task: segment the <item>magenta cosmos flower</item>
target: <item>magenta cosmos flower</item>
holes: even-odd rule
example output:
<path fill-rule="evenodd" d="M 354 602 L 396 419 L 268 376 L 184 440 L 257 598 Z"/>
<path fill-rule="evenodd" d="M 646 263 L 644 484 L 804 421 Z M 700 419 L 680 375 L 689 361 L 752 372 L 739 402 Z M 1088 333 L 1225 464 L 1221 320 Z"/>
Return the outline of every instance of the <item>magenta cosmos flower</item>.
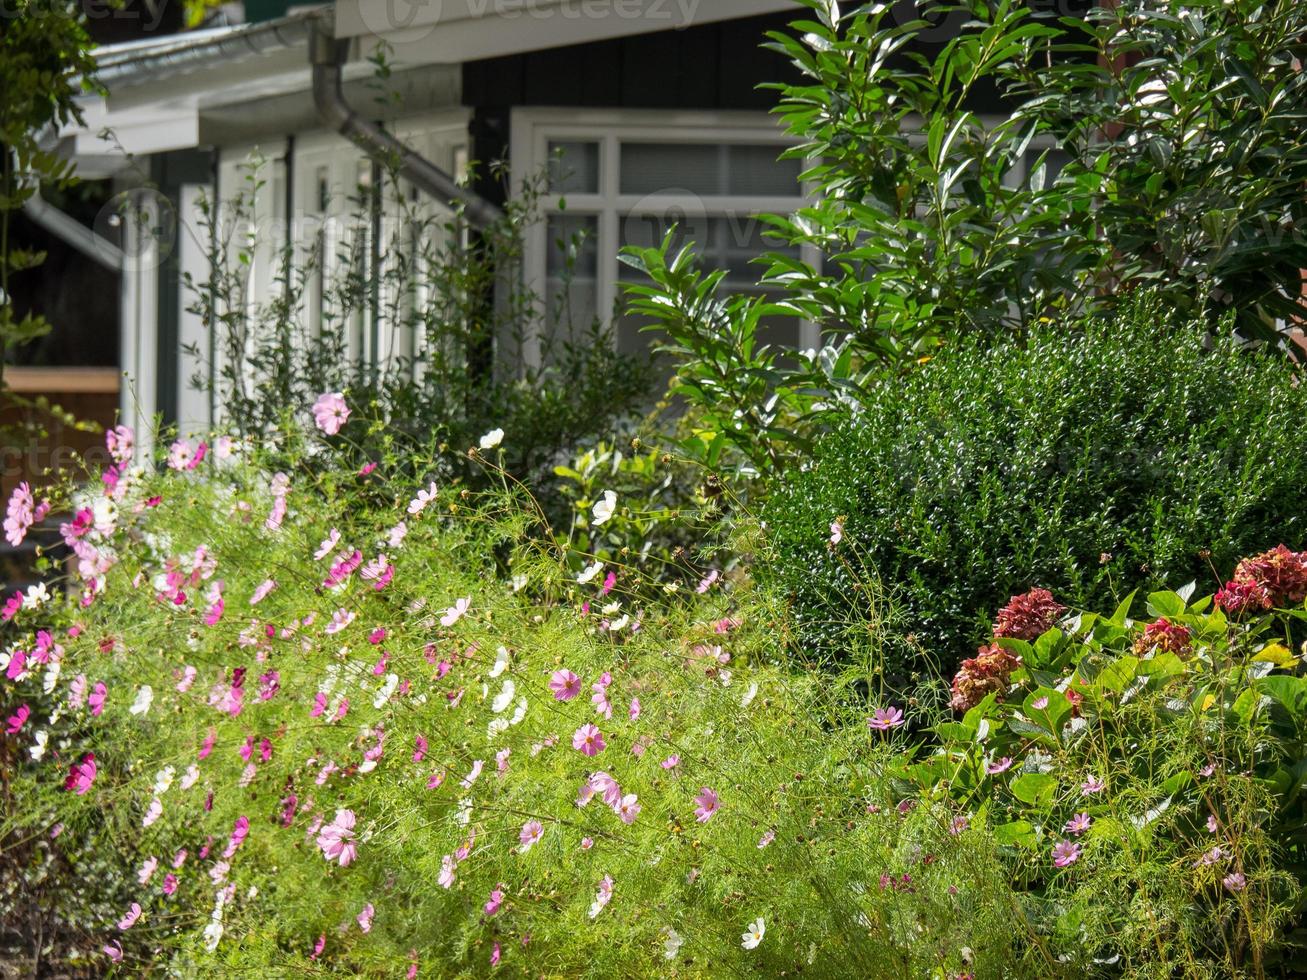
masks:
<path fill-rule="evenodd" d="M 65 789 L 73 791 L 78 795 L 85 795 L 90 789 L 96 779 L 97 771 L 97 765 L 93 753 L 87 753 L 80 762 L 74 763 L 71 767 L 70 773 L 65 782 Z"/>
<path fill-rule="evenodd" d="M 573 736 L 572 744 L 575 749 L 590 757 L 594 756 L 604 749 L 606 744 L 601 731 L 593 723 L 586 723 L 576 730 Z"/>
<path fill-rule="evenodd" d="M 554 672 L 551 676 L 548 686 L 557 701 L 566 702 L 576 697 L 581 692 L 581 679 L 568 669 L 561 669 Z"/>
<path fill-rule="evenodd" d="M 719 810 L 719 798 L 717 793 L 709 787 L 704 786 L 694 800 L 698 805 L 695 812 L 697 822 L 705 823 Z"/>
<path fill-rule="evenodd" d="M 1075 863 L 1081 855 L 1080 845 L 1067 841 L 1062 841 L 1054 845 L 1052 850 L 1053 862 L 1056 867 L 1063 868 Z"/>
<path fill-rule="evenodd" d="M 321 395 L 314 404 L 312 410 L 317 427 L 327 435 L 336 435 L 345 424 L 350 414 L 350 411 L 341 392 L 332 392 Z"/>
<path fill-rule="evenodd" d="M 875 730 L 886 731 L 893 728 L 901 726 L 904 722 L 903 712 L 897 707 L 877 708 L 868 722 L 869 727 Z"/>

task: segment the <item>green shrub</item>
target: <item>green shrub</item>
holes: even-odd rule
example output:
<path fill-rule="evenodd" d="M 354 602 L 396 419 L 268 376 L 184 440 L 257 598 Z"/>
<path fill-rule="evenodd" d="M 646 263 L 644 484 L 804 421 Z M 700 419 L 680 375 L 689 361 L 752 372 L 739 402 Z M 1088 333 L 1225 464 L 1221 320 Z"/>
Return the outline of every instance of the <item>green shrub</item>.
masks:
<path fill-rule="evenodd" d="M 1053 589 L 1070 605 L 1088 609 L 1111 605 L 1124 585 L 1213 580 L 1211 564 L 1224 568 L 1271 542 L 1302 543 L 1307 520 L 1301 491 L 1307 479 L 1307 392 L 1281 357 L 1242 350 L 1233 339 L 1207 338 L 1203 325 L 1173 325 L 1157 303 L 1145 298 L 1111 320 L 1090 322 L 1079 329 L 1047 325 L 1022 340 L 996 345 L 964 339 L 901 377 L 884 380 L 866 393 L 864 407 L 820 441 L 810 465 L 781 474 L 765 514 L 778 559 L 769 573 L 792 599 L 802 646 L 837 656 L 869 613 L 867 582 L 876 579 L 895 596 L 905 633 L 947 669 L 983 639 L 989 615 L 1012 595 L 1037 586 Z M 887 667 L 900 671 L 922 654 L 904 643 Z M 830 525 L 843 520 L 843 542 L 830 548 Z"/>

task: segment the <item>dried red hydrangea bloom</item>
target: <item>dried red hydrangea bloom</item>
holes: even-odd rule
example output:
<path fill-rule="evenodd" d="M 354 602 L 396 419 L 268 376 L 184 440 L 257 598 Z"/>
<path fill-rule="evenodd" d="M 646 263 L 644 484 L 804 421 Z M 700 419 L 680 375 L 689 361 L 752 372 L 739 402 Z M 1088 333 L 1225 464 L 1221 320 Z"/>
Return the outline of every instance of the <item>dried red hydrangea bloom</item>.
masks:
<path fill-rule="evenodd" d="M 1267 593 L 1272 603 L 1277 606 L 1300 603 L 1307 597 L 1307 552 L 1298 553 L 1289 550 L 1282 544 L 1271 550 L 1250 558 L 1243 559 L 1236 568 L 1233 578 L 1235 583 L 1260 585 Z"/>
<path fill-rule="evenodd" d="M 1007 605 L 998 613 L 993 632 L 995 637 L 1011 637 L 1029 642 L 1033 641 L 1053 627 L 1067 608 L 1057 602 L 1047 589 L 1036 588 L 1024 594 L 1012 597 Z"/>
<path fill-rule="evenodd" d="M 951 707 L 957 712 L 964 712 L 975 706 L 991 691 L 1001 695 L 1008 689 L 1010 673 L 1020 665 L 1020 658 L 995 644 L 979 648 L 976 657 L 964 660 L 952 683 Z"/>
<path fill-rule="evenodd" d="M 1251 612 L 1260 612 L 1274 608 L 1271 596 L 1263 586 L 1254 582 L 1241 582 L 1231 580 L 1215 596 L 1214 601 L 1217 606 L 1231 616 L 1238 616 Z"/>
<path fill-rule="evenodd" d="M 1140 654 L 1153 650 L 1175 654 L 1180 657 L 1186 657 L 1190 651 L 1192 634 L 1188 628 L 1171 622 L 1164 616 L 1154 622 L 1146 625 L 1141 636 L 1135 641 L 1135 651 Z"/>

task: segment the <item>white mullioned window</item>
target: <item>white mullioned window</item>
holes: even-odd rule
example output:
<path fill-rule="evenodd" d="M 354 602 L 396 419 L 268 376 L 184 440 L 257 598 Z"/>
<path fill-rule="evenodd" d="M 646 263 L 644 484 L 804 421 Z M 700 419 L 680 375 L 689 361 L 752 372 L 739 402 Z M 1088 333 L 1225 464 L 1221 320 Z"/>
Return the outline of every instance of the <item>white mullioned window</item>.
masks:
<path fill-rule="evenodd" d="M 790 253 L 815 264 L 819 257 L 764 236 L 765 225 L 757 215 L 792 212 L 809 202 L 799 181 L 804 161 L 777 159 L 792 141 L 767 113 L 621 110 L 519 109 L 513 113 L 511 158 L 514 187 L 547 169 L 549 176 L 540 222 L 528 234 L 524 272 L 528 285 L 539 295 L 552 331 L 579 330 L 620 310 L 621 284 L 640 275 L 617 260 L 624 246 L 653 246 L 676 224 L 680 241 L 693 241 L 705 269 L 726 269 L 725 288 L 736 293 L 758 293 L 762 266 L 752 261 L 766 252 Z M 766 342 L 797 347 L 815 346 L 819 341 L 814 326 L 782 317 L 766 327 Z M 646 351 L 650 342 L 633 319 L 618 316 L 615 333 L 619 351 Z M 544 337 L 529 337 L 525 354 L 528 363 L 540 364 Z M 569 269 L 565 244 L 579 237 L 584 241 Z"/>

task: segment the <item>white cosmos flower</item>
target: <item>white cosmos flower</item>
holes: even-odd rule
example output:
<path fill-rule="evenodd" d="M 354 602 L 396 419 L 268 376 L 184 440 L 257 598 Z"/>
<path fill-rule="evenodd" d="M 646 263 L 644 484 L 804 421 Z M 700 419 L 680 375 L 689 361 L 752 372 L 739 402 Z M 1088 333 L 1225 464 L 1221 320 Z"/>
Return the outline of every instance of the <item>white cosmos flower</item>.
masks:
<path fill-rule="evenodd" d="M 398 675 L 392 672 L 387 674 L 383 683 L 375 695 L 373 702 L 374 708 L 380 708 L 384 706 L 393 694 L 398 684 L 399 680 Z"/>
<path fill-rule="evenodd" d="M 159 796 L 163 795 L 171 786 L 174 780 L 175 774 L 175 769 L 172 765 L 162 768 L 156 775 L 153 787 L 154 795 Z"/>
<path fill-rule="evenodd" d="M 40 606 L 49 601 L 51 597 L 44 582 L 27 587 L 24 603 L 24 608 L 40 608 Z"/>
<path fill-rule="evenodd" d="M 664 958 L 668 960 L 673 960 L 678 956 L 681 948 L 684 943 L 684 938 L 673 928 L 669 926 L 663 928 L 664 942 Z"/>
<path fill-rule="evenodd" d="M 48 695 L 53 693 L 57 685 L 61 672 L 62 661 L 57 659 L 51 659 L 48 664 L 45 672 L 43 676 L 43 692 Z"/>
<path fill-rule="evenodd" d="M 592 509 L 593 517 L 591 524 L 595 526 L 600 526 L 610 520 L 616 510 L 617 495 L 614 491 L 605 490 L 600 501 L 595 504 Z"/>
<path fill-rule="evenodd" d="M 523 720 L 527 712 L 528 704 L 526 697 L 520 697 L 518 701 L 516 709 L 509 723 L 515 726 Z"/>
<path fill-rule="evenodd" d="M 144 685 L 138 691 L 134 702 L 128 711 L 134 715 L 143 715 L 147 713 L 152 703 L 153 695 L 152 687 L 148 685 Z"/>
<path fill-rule="evenodd" d="M 746 708 L 752 703 L 758 691 L 758 685 L 754 681 L 750 686 L 741 700 L 741 707 Z"/>
<path fill-rule="evenodd" d="M 511 678 L 507 678 L 504 682 L 502 689 L 492 702 L 492 710 L 496 715 L 505 710 L 512 702 L 515 695 L 515 684 Z"/>
<path fill-rule="evenodd" d="M 500 445 L 504 437 L 504 430 L 500 428 L 496 428 L 482 436 L 479 441 L 479 445 L 482 450 L 486 450 L 494 448 Z"/>
<path fill-rule="evenodd" d="M 489 678 L 497 678 L 507 669 L 509 657 L 509 652 L 505 646 L 498 646 L 496 660 L 489 673 Z"/>
<path fill-rule="evenodd" d="M 594 562 L 583 570 L 576 578 L 577 583 L 583 585 L 591 581 L 603 570 L 604 566 L 602 562 Z"/>
<path fill-rule="evenodd" d="M 515 593 L 520 591 L 527 585 L 529 580 L 528 575 L 520 573 L 512 576 L 511 581 L 512 591 Z"/>
<path fill-rule="evenodd" d="M 42 759 L 46 751 L 48 740 L 48 732 L 41 730 L 34 733 L 34 742 L 29 748 L 29 754 L 34 761 L 38 761 Z"/>
<path fill-rule="evenodd" d="M 761 942 L 765 933 L 765 924 L 763 918 L 760 917 L 748 926 L 746 932 L 742 934 L 742 948 L 749 950 L 755 949 Z"/>

